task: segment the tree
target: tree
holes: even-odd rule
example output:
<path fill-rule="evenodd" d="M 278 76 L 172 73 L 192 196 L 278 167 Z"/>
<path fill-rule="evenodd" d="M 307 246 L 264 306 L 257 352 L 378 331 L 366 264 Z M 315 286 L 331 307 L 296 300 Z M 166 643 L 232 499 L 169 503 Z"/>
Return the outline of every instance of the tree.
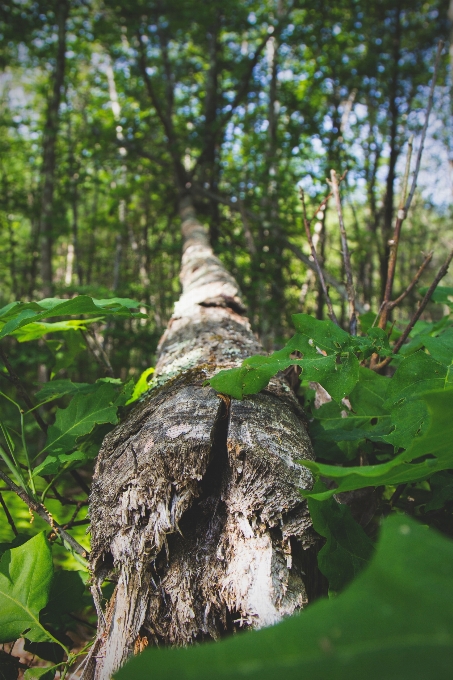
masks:
<path fill-rule="evenodd" d="M 427 28 L 420 11 L 403 4 L 374 7 L 343 1 L 332 10 L 322 3 L 214 3 L 202 8 L 191 0 L 183 3 L 101 3 L 97 15 L 88 22 L 84 8 L 61 3 L 58 74 L 51 97 L 35 96 L 45 123 L 35 127 L 46 161 L 38 166 L 44 189 L 41 227 L 44 267 L 40 278 L 31 277 L 30 295 L 39 286 L 49 295 L 53 271 L 55 290 L 66 297 L 78 292 L 131 295 L 153 308 L 151 322 L 129 315 L 122 325 L 111 319 L 100 331 L 76 330 L 66 349 L 73 362 L 85 341 L 109 378 L 145 368 L 178 292 L 176 278 L 179 249 L 183 248 L 181 279 L 183 291 L 158 346 L 154 390 L 106 439 L 98 459 L 91 501 L 93 594 L 99 612 L 98 635 L 84 672 L 86 678 L 107 678 L 132 654 L 148 644 L 182 644 L 219 637 L 228 631 L 271 624 L 327 590 L 316 565 L 316 535 L 299 489 L 311 486 L 312 452 L 301 407 L 286 378 L 275 377 L 265 392 L 241 402 L 203 385 L 219 368 L 236 367 L 239 360 L 285 344 L 291 312 L 297 309 L 301 283 L 314 289 L 306 298 L 321 320 L 329 291 L 305 277 L 317 266 L 299 246 L 303 211 L 294 188 L 304 174 L 309 211 L 324 198 L 326 173 L 355 162 L 348 176 L 346 219 L 355 249 L 351 259 L 363 285 L 360 304 L 380 304 L 378 269 L 386 270 L 398 172 L 397 165 L 409 131 L 401 124 L 425 89 L 437 30 L 446 28 L 437 3 L 431 3 L 437 24 Z M 14 192 L 4 171 L 3 212 L 8 214 L 11 288 L 17 292 L 30 219 L 22 197 L 36 181 L 20 175 L 25 161 L 15 161 Z M 318 246 L 333 289 L 333 303 L 343 326 L 347 326 L 345 273 L 331 212 L 323 201 L 316 215 Z M 8 119 L 2 133 L 2 145 L 28 155 L 32 137 L 19 134 Z M 118 579 L 115 591 L 104 614 L 100 586 L 106 574 Z M 342 465 L 370 450 L 341 442 Z M 328 365 L 343 370 L 344 356 L 318 349 Z M 32 62 L 18 49 L 12 72 L 17 76 Z M 376 49 L 379 21 L 388 26 L 388 42 Z M 366 199 L 353 203 L 361 178 L 366 183 Z M 90 370 L 77 360 L 78 381 L 82 384 Z M 347 391 L 330 407 L 336 419 Z M 252 324 L 247 321 L 240 286 L 245 292 Z M 53 341 L 58 370 L 65 371 L 70 364 L 61 363 Z M 403 290 L 407 282 L 401 272 L 396 279 Z M 445 224 L 437 209 L 426 212 Z M 415 265 L 412 252 L 405 269 Z M 260 331 L 262 346 L 251 330 Z"/>

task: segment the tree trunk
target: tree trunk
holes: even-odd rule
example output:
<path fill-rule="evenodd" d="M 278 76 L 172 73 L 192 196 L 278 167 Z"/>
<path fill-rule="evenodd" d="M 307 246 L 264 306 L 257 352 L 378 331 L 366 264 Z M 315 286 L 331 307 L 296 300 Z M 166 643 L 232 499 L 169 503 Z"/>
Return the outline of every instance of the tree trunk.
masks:
<path fill-rule="evenodd" d="M 65 71 L 66 27 L 69 11 L 69 3 L 65 0 L 59 0 L 57 7 L 58 42 L 55 68 L 53 76 L 53 89 L 48 105 L 47 115 L 43 138 L 43 155 L 42 172 L 43 182 L 40 227 L 41 249 L 41 272 L 43 297 L 50 297 L 52 293 L 52 220 L 56 157 L 56 145 L 59 122 L 59 111 Z"/>
<path fill-rule="evenodd" d="M 219 395 L 203 382 L 221 367 L 234 367 L 247 356 L 263 351 L 249 325 L 235 280 L 228 274 L 211 250 L 206 229 L 198 222 L 190 197 L 184 197 L 180 203 L 184 248 L 181 273 L 183 291 L 160 343 L 155 375 L 158 385 L 105 440 L 96 464 L 90 508 L 92 540 L 91 566 L 94 579 L 93 591 L 98 602 L 100 584 L 109 573 L 118 583 L 104 614 L 99 610 L 98 636 L 83 671 L 83 680 L 107 680 L 129 656 L 150 644 L 185 644 L 219 637 L 230 631 L 269 625 L 303 607 L 307 600 L 307 584 L 303 580 L 315 540 L 307 508 L 299 490 L 313 484 L 310 472 L 297 461 L 313 457 L 300 406 L 287 383 L 278 376 L 263 393 L 239 401 Z"/>

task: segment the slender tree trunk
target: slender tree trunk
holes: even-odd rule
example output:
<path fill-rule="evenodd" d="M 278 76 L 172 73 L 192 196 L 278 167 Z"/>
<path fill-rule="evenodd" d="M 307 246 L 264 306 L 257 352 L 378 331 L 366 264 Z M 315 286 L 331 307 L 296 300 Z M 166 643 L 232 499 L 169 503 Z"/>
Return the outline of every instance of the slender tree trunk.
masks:
<path fill-rule="evenodd" d="M 99 612 L 99 632 L 83 673 L 84 680 L 107 680 L 128 657 L 148 644 L 185 644 L 218 637 L 235 629 L 254 628 L 271 624 L 303 607 L 310 595 L 310 569 L 314 539 L 306 504 L 298 491 L 311 485 L 311 474 L 296 461 L 313 456 L 299 404 L 283 378 L 275 378 L 264 393 L 238 401 L 222 397 L 203 382 L 219 368 L 236 366 L 243 358 L 262 351 L 245 315 L 237 284 L 214 255 L 205 229 L 197 219 L 190 196 L 179 200 L 184 246 L 181 273 L 182 293 L 159 346 L 155 388 L 105 440 L 96 464 L 90 508 L 92 540 L 91 566 L 95 582 L 93 589 L 97 601 L 101 582 L 107 574 L 117 574 L 117 586 L 104 614 Z"/>
<path fill-rule="evenodd" d="M 57 0 L 57 16 L 58 38 L 55 68 L 52 76 L 53 88 L 48 104 L 47 114 L 43 138 L 42 193 L 40 228 L 41 250 L 41 272 L 43 297 L 48 297 L 52 295 L 52 249 L 53 241 L 52 226 L 56 155 L 56 145 L 59 122 L 59 111 L 65 72 L 66 32 L 66 25 L 69 13 L 69 2 L 65 0 Z"/>
<path fill-rule="evenodd" d="M 401 11 L 399 7 L 395 10 L 396 15 L 395 20 L 395 32 L 393 40 L 393 70 L 390 88 L 390 105 L 389 109 L 390 121 L 390 141 L 389 139 L 390 153 L 383 210 L 382 254 L 380 260 L 380 269 L 381 295 L 383 297 L 386 281 L 390 248 L 388 242 L 392 233 L 394 206 L 394 188 L 396 173 L 396 165 L 399 153 L 398 142 L 398 131 L 399 109 L 397 100 L 398 96 L 399 75 L 400 71 L 399 66 L 399 62 L 401 54 Z"/>

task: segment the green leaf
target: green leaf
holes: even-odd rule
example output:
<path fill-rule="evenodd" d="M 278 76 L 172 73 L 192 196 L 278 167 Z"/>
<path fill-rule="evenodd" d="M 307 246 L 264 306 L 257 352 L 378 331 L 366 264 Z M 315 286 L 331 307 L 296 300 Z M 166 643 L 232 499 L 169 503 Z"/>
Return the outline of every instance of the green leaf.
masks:
<path fill-rule="evenodd" d="M 37 680 L 35 679 L 44 680 L 52 680 L 54 679 L 57 668 L 53 667 L 34 667 L 26 670 L 24 676 L 24 680 Z"/>
<path fill-rule="evenodd" d="M 15 331 L 11 334 L 21 343 L 39 339 L 50 333 L 61 332 L 68 332 L 82 330 L 86 330 L 87 325 L 101 320 L 104 317 L 97 317 L 97 318 L 81 320 L 69 320 L 58 322 L 49 323 L 43 322 L 33 322 L 26 325 L 26 326 Z"/>
<path fill-rule="evenodd" d="M 66 369 L 72 365 L 76 357 L 82 352 L 86 350 L 86 344 L 82 334 L 79 330 L 72 330 L 65 333 L 64 339 L 53 352 L 55 356 L 55 362 L 52 368 L 51 379 L 62 369 Z M 50 345 L 49 341 L 47 344 Z"/>
<path fill-rule="evenodd" d="M 316 352 L 316 347 L 329 353 L 336 352 L 342 348 L 350 346 L 350 340 L 351 336 L 330 320 L 321 321 L 307 314 L 296 314 L 292 316 L 293 324 L 299 334 L 304 337 L 308 347 L 313 348 Z M 298 341 L 298 345 L 302 344 Z"/>
<path fill-rule="evenodd" d="M 67 470 L 71 470 L 81 466 L 85 462 L 91 458 L 88 454 L 81 450 L 77 450 L 69 454 L 63 453 L 59 454 L 49 455 L 33 470 L 33 476 L 53 475 L 58 473 L 62 468 L 66 467 Z"/>
<path fill-rule="evenodd" d="M 304 358 L 301 362 L 302 368 L 301 380 L 305 382 L 312 381 L 320 383 L 337 403 L 341 403 L 341 401 L 344 397 L 349 395 L 354 388 L 359 378 L 359 362 L 356 356 L 352 352 L 348 352 L 341 356 L 321 356 Z"/>
<path fill-rule="evenodd" d="M 332 498 L 325 501 L 320 501 L 309 498 L 308 506 L 315 531 L 326 539 L 326 543 L 318 554 L 318 564 L 320 571 L 328 578 L 330 591 L 340 591 L 364 568 L 369 561 L 373 553 L 373 544 L 359 524 L 353 519 L 350 508 L 346 504 L 341 504 Z M 319 481 L 315 485 L 313 491 L 319 493 L 326 490 L 325 485 Z"/>
<path fill-rule="evenodd" d="M 387 393 L 387 398 L 384 406 L 390 408 L 398 401 L 409 398 L 411 399 L 418 394 L 437 389 L 443 389 L 446 385 L 447 371 L 447 367 L 441 364 L 429 356 L 424 351 L 420 350 L 403 360 L 390 381 L 389 387 Z"/>
<path fill-rule="evenodd" d="M 363 444 L 366 440 L 379 442 L 394 429 L 390 412 L 384 405 L 389 379 L 361 366 L 358 374 L 359 380 L 349 395 L 351 411 L 343 404 L 339 405 L 330 401 L 317 409 L 312 409 L 313 424 L 310 425 L 310 433 L 317 457 L 340 462 L 344 457 L 340 452 L 345 452 L 347 460 L 355 457 L 358 447 Z"/>
<path fill-rule="evenodd" d="M 425 511 L 430 511 L 440 509 L 448 502 L 453 501 L 453 471 L 442 471 L 435 474 L 429 481 L 433 495 L 432 499 L 425 505 Z"/>
<path fill-rule="evenodd" d="M 37 642 L 50 641 L 55 642 L 53 636 L 44 628 L 39 619 L 39 612 L 47 605 L 53 572 L 53 565 L 50 545 L 46 539 L 44 533 L 40 533 L 19 547 L 6 551 L 3 555 L 0 562 L 0 643 L 10 642 L 24 636 L 29 640 Z"/>
<path fill-rule="evenodd" d="M 453 440 L 453 389 L 429 392 L 420 396 L 425 403 L 429 416 L 429 424 L 422 435 L 415 438 L 409 448 L 388 462 L 377 465 L 368 465 L 343 468 L 310 461 L 303 462 L 313 473 L 334 480 L 338 486 L 334 489 L 319 493 L 312 491 L 303 491 L 304 496 L 323 500 L 338 492 L 383 485 L 394 485 L 428 479 L 437 471 L 453 468 L 453 448 L 450 444 Z M 420 458 L 425 458 L 420 463 L 416 460 Z"/>
<path fill-rule="evenodd" d="M 116 395 L 115 387 L 108 383 L 101 383 L 95 391 L 87 395 L 78 393 L 74 396 L 68 407 L 64 409 L 57 409 L 55 423 L 49 428 L 47 441 L 43 451 L 55 454 L 65 453 L 74 448 L 78 437 L 90 433 L 96 424 L 105 423 L 117 424 L 116 407 L 111 404 Z"/>
<path fill-rule="evenodd" d="M 57 628 L 61 626 L 62 619 L 66 614 L 79 611 L 83 606 L 83 597 L 85 586 L 81 573 L 77 571 L 61 570 L 55 572 L 50 591 L 48 602 L 46 606 L 41 613 L 41 619 L 44 624 Z"/>
<path fill-rule="evenodd" d="M 74 395 L 79 392 L 85 394 L 96 391 L 97 387 L 97 383 L 92 384 L 84 383 L 74 383 L 66 379 L 60 380 L 53 380 L 46 383 L 43 386 L 36 394 L 36 398 L 39 403 L 45 403 L 67 395 Z"/>
<path fill-rule="evenodd" d="M 44 319 L 58 316 L 77 315 L 85 314 L 90 315 L 114 315 L 123 317 L 146 318 L 145 314 L 131 312 L 130 309 L 137 308 L 140 304 L 126 298 L 117 298 L 98 300 L 86 295 L 81 295 L 68 300 L 63 300 L 56 298 L 50 298 L 37 302 L 24 303 L 20 302 L 11 303 L 0 310 L 0 338 L 10 335 L 24 326 L 42 321 Z"/>
<path fill-rule="evenodd" d="M 250 633 L 239 634 L 213 644 L 203 644 L 183 649 L 149 649 L 129 661 L 115 676 L 118 680 L 175 680 L 237 680 L 242 677 L 251 680 L 299 680 L 307 678 L 311 680 L 384 680 L 450 680 L 453 663 L 453 594 L 453 542 L 401 515 L 385 519 L 375 555 L 368 567 L 336 598 L 315 602 L 305 611 L 274 626 Z"/>
<path fill-rule="evenodd" d="M 447 305 L 453 310 L 453 287 L 437 286 L 431 297 L 432 301 L 442 304 Z M 428 288 L 423 286 L 419 291 L 422 295 L 426 294 Z"/>

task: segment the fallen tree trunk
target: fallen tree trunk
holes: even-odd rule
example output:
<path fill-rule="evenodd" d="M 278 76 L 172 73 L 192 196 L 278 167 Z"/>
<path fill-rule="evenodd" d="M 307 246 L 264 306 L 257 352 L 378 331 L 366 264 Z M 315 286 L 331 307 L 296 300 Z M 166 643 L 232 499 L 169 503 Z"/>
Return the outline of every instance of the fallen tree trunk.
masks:
<path fill-rule="evenodd" d="M 275 378 L 264 392 L 241 402 L 224 397 L 202 383 L 220 368 L 235 367 L 243 358 L 263 351 L 248 323 L 237 285 L 211 250 L 205 228 L 198 222 L 190 199 L 185 197 L 180 206 L 184 244 L 181 274 L 183 291 L 159 346 L 155 377 L 158 384 L 124 422 L 106 437 L 97 461 L 90 507 L 92 541 L 91 566 L 99 612 L 98 634 L 82 674 L 85 680 L 107 680 L 129 656 L 150 644 L 186 644 L 207 639 L 216 639 L 227 632 L 272 624 L 303 607 L 307 600 L 308 557 L 315 540 L 306 505 L 298 490 L 311 486 L 311 473 L 296 461 L 312 457 L 311 445 L 304 426 L 303 412 L 285 379 Z M 118 581 L 104 615 L 100 607 L 100 584 L 108 574 Z"/>

